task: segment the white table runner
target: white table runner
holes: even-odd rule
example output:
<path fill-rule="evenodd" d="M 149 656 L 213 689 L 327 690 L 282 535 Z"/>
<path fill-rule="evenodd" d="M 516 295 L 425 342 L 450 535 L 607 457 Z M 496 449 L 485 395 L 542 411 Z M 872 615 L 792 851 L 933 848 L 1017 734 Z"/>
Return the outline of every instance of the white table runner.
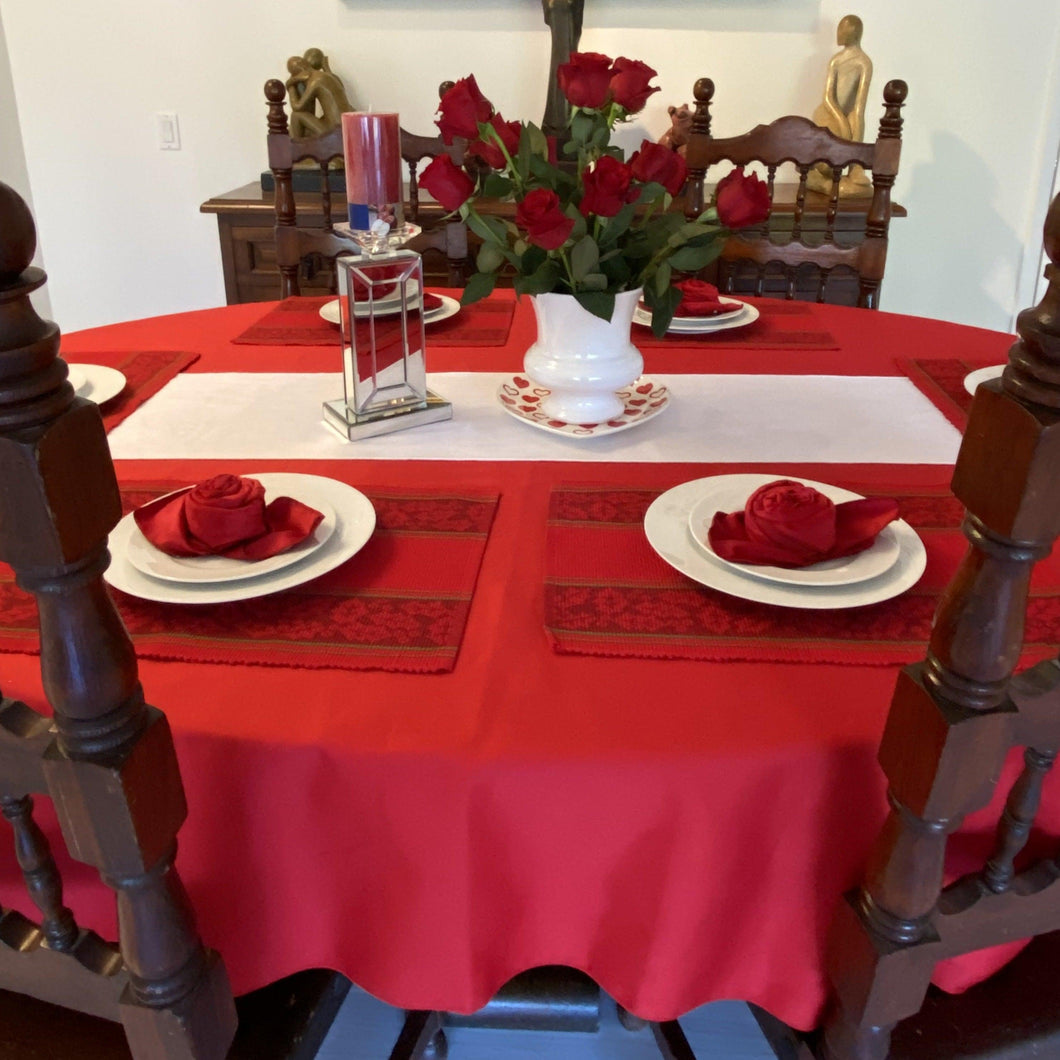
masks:
<path fill-rule="evenodd" d="M 454 404 L 454 419 L 371 439 L 348 443 L 322 425 L 322 402 L 342 395 L 341 377 L 324 373 L 182 373 L 108 435 L 114 458 L 522 460 L 661 462 L 748 462 L 953 463 L 961 435 L 905 377 L 758 375 L 652 375 L 652 379 L 671 388 L 671 407 L 643 425 L 613 435 L 579 440 L 550 434 L 514 419 L 503 411 L 495 395 L 504 375 L 492 373 L 435 373 L 428 378 L 430 387 Z"/>

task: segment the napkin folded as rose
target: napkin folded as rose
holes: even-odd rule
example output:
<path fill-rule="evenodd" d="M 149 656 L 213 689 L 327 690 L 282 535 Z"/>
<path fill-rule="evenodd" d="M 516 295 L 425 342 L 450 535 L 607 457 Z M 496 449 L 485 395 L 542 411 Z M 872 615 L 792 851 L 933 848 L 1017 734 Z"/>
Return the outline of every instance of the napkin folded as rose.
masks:
<path fill-rule="evenodd" d="M 694 279 L 676 282 L 673 286 L 682 292 L 682 298 L 674 312 L 674 317 L 709 316 L 731 312 L 738 308 L 729 303 L 721 301 L 717 287 L 705 281 Z"/>
<path fill-rule="evenodd" d="M 136 524 L 148 540 L 161 551 L 173 556 L 196 556 L 217 555 L 251 561 L 269 558 L 297 545 L 314 531 L 323 518 L 322 513 L 292 498 L 281 496 L 266 504 L 264 487 L 257 480 L 230 474 L 221 474 L 180 493 L 148 503 L 134 513 Z"/>
<path fill-rule="evenodd" d="M 802 567 L 827 560 L 856 554 L 870 547 L 881 530 L 898 516 L 897 501 L 886 498 L 865 498 L 836 504 L 812 487 L 790 480 L 778 480 L 762 486 L 751 495 L 742 511 L 715 514 L 708 532 L 709 545 L 717 555 L 730 562 L 746 564 L 765 564 L 789 568 Z"/>

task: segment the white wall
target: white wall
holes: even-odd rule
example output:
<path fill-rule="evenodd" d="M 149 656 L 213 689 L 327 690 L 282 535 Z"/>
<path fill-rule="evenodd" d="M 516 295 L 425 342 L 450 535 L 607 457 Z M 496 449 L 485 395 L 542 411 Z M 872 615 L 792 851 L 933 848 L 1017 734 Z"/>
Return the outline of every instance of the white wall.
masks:
<path fill-rule="evenodd" d="M 480 84 L 506 116 L 541 119 L 549 38 L 536 0 L 0 0 L 26 162 L 56 317 L 63 329 L 224 303 L 215 219 L 197 213 L 201 201 L 253 179 L 265 166 L 263 82 L 284 74 L 286 57 L 314 45 L 328 52 L 355 105 L 398 110 L 407 129 L 430 131 L 438 81 L 475 71 Z M 689 100 L 694 79 L 707 74 L 716 81 L 715 133 L 727 135 L 783 113 L 811 113 L 818 100 L 838 18 L 854 9 L 866 21 L 864 47 L 876 64 L 869 127 L 878 119 L 883 83 L 898 76 L 910 82 L 902 163 L 895 194 L 910 215 L 892 226 L 891 253 L 883 295 L 883 308 L 1007 330 L 1016 311 L 1033 299 L 1043 218 L 1060 134 L 1060 6 L 1055 1 L 927 0 L 752 0 L 587 0 L 582 49 L 642 58 L 658 69 L 661 88 L 625 142 L 664 131 L 666 103 Z M 154 113 L 178 111 L 184 147 L 179 153 L 156 148 Z"/>

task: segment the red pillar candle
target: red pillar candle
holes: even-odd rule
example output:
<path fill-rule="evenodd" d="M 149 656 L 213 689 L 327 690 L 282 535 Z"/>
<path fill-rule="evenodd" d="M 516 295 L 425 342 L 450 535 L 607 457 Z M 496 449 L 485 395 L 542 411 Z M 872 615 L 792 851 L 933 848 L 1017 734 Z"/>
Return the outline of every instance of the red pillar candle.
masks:
<path fill-rule="evenodd" d="M 353 204 L 381 205 L 402 202 L 402 184 L 399 117 L 396 113 L 347 112 L 342 114 L 342 121 L 348 202 Z"/>

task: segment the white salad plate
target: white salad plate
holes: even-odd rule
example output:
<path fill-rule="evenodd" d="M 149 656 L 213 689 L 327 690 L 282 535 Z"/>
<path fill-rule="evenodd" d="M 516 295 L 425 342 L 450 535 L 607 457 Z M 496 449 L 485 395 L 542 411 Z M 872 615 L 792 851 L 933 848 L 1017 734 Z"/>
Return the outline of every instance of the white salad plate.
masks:
<path fill-rule="evenodd" d="M 375 316 L 380 317 L 391 316 L 400 314 L 401 308 L 400 292 L 396 291 L 391 294 L 375 300 Z M 337 324 L 341 323 L 339 298 L 337 298 L 323 304 L 318 312 L 321 317 L 330 323 Z M 408 307 L 410 311 L 418 309 L 420 305 L 420 299 L 419 290 L 417 284 L 409 283 Z M 362 302 L 355 305 L 355 315 L 359 318 L 369 316 L 369 308 L 367 303 Z"/>
<path fill-rule="evenodd" d="M 324 517 L 311 535 L 297 545 L 278 554 L 261 560 L 251 561 L 215 555 L 185 557 L 169 555 L 153 545 L 138 528 L 130 535 L 125 553 L 128 560 L 138 571 L 153 578 L 181 584 L 219 583 L 240 581 L 261 576 L 300 562 L 325 544 L 336 528 L 336 514 L 333 508 L 319 497 L 312 503 L 297 495 L 297 499 L 321 512 Z M 280 496 L 292 496 L 262 482 L 266 487 L 266 504 Z"/>
<path fill-rule="evenodd" d="M 964 378 L 963 383 L 965 388 L 968 393 L 974 395 L 977 388 L 981 383 L 1000 377 L 1004 371 L 1006 365 L 994 365 L 978 369 L 970 373 Z"/>
<path fill-rule="evenodd" d="M 539 386 L 525 376 L 513 376 L 506 379 L 498 388 L 497 398 L 503 409 L 512 416 L 530 425 L 554 434 L 580 439 L 616 433 L 627 430 L 648 421 L 668 407 L 670 400 L 668 388 L 643 377 L 626 387 L 615 392 L 623 402 L 623 411 L 620 416 L 604 422 L 581 424 L 569 423 L 548 417 L 540 410 L 540 403 L 552 392 L 547 388 Z"/>
<path fill-rule="evenodd" d="M 866 581 L 845 585 L 813 586 L 780 583 L 750 576 L 704 552 L 694 539 L 689 529 L 689 514 L 711 488 L 715 477 L 688 481 L 667 491 L 653 502 L 645 515 L 644 526 L 649 544 L 663 560 L 696 582 L 738 598 L 780 606 L 809 609 L 834 609 L 859 607 L 889 599 L 911 588 L 920 578 L 926 566 L 926 551 L 916 532 L 903 521 L 892 523 L 899 545 L 899 557 L 887 571 Z M 758 476 L 761 484 L 782 476 Z"/>
<path fill-rule="evenodd" d="M 897 562 L 901 550 L 894 522 L 884 528 L 877 536 L 872 546 L 856 555 L 829 560 L 806 567 L 791 569 L 767 565 L 738 564 L 718 556 L 709 544 L 708 531 L 716 512 L 733 512 L 743 510 L 749 497 L 761 486 L 777 480 L 775 476 L 755 474 L 734 474 L 714 477 L 690 512 L 688 523 L 693 540 L 711 559 L 741 574 L 789 585 L 818 586 L 853 585 L 882 575 Z M 835 503 L 861 499 L 860 495 L 833 485 L 802 479 L 792 479 L 817 490 Z"/>
<path fill-rule="evenodd" d="M 285 495 L 294 497 L 326 513 L 329 508 L 334 518 L 334 527 L 328 539 L 290 565 L 231 582 L 176 582 L 151 577 L 135 567 L 129 557 L 130 541 L 134 534 L 142 536 L 131 513 L 121 520 L 110 536 L 111 565 L 104 576 L 110 585 L 133 596 L 160 602 L 188 604 L 212 604 L 261 597 L 303 584 L 328 572 L 355 555 L 369 540 L 375 528 L 375 511 L 370 501 L 358 490 L 342 482 L 320 476 L 291 473 L 247 473 L 266 487 L 267 495 Z"/>
<path fill-rule="evenodd" d="M 742 307 L 738 312 L 702 317 L 674 317 L 668 329 L 668 333 L 701 334 L 747 326 L 759 318 L 760 312 L 755 306 L 722 296 L 721 301 Z M 633 323 L 650 328 L 652 323 L 652 315 L 650 311 L 639 306 L 634 310 Z"/>
<path fill-rule="evenodd" d="M 93 401 L 97 404 L 101 405 L 119 395 L 126 386 L 127 380 L 124 374 L 119 370 L 105 366 L 88 364 L 70 364 L 68 368 L 68 381 L 74 389 L 76 395 Z"/>

